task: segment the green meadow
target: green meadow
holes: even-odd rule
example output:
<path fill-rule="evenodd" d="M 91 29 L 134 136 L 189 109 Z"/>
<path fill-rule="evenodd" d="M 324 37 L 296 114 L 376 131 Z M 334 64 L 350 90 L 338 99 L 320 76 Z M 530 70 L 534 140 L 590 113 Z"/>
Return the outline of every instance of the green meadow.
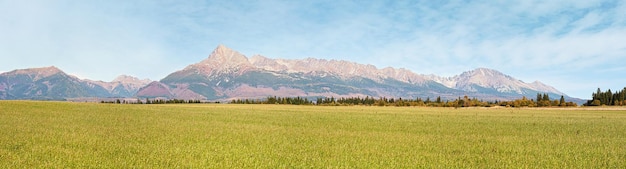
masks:
<path fill-rule="evenodd" d="M 313 106 L 208 104 L 121 105 L 115 104 L 20 101 L 0 101 L 0 168 L 626 168 L 626 110 L 586 110 L 579 108 L 553 109 L 479 108 L 374 107 L 358 106 L 347 107 Z"/>

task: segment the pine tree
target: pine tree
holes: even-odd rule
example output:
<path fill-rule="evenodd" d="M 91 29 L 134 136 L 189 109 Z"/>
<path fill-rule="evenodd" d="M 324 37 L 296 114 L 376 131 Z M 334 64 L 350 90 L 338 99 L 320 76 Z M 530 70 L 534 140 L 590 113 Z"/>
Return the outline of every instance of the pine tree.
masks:
<path fill-rule="evenodd" d="M 543 96 L 542 101 L 550 101 L 549 95 L 546 93 L 544 93 Z"/>

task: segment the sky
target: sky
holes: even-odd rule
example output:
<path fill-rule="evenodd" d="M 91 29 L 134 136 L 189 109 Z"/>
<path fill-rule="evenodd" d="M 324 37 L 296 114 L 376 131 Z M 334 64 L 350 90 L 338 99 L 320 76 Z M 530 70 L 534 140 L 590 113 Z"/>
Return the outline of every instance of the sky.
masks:
<path fill-rule="evenodd" d="M 205 59 L 220 43 L 249 57 L 258 54 L 271 58 L 295 59 L 312 58 L 344 60 L 383 67 L 405 68 L 420 74 L 434 74 L 442 76 L 452 76 L 477 68 L 495 69 L 525 82 L 541 81 L 573 97 L 588 99 L 597 88 L 619 90 L 626 87 L 626 1 L 569 0 L 449 1 L 355 0 L 312 0 L 308 1 L 240 0 L 207 1 L 195 0 L 132 0 L 0 0 L 0 72 L 36 67 L 55 66 L 70 74 L 86 79 L 109 81 L 122 74 L 159 80 L 171 73 Z"/>

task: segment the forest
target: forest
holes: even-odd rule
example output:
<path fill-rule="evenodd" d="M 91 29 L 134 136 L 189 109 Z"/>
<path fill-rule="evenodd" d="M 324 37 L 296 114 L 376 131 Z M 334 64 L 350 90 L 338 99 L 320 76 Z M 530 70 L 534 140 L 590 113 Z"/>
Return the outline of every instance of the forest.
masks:
<path fill-rule="evenodd" d="M 613 92 L 609 89 L 604 92 L 603 93 L 599 87 L 596 92 L 592 94 L 592 100 L 589 100 L 583 105 L 588 106 L 626 106 L 626 87 L 623 87 L 625 88 L 619 91 Z"/>
<path fill-rule="evenodd" d="M 537 93 L 536 99 L 530 99 L 526 97 L 510 101 L 498 101 L 500 100 L 488 101 L 480 100 L 476 98 L 470 98 L 467 96 L 459 97 L 453 100 L 442 100 L 440 96 L 434 99 L 428 98 L 424 99 L 420 98 L 414 99 L 392 98 L 381 97 L 377 98 L 368 96 L 364 97 L 349 97 L 345 98 L 323 97 L 312 98 L 302 97 L 282 97 L 272 96 L 262 99 L 233 99 L 228 103 L 235 104 L 273 104 L 296 105 L 343 106 L 361 105 L 370 106 L 414 106 L 437 107 L 492 107 L 496 106 L 511 107 L 578 107 L 576 103 L 569 101 L 565 101 L 564 96 L 561 96 L 560 99 L 551 99 L 547 93 Z M 609 89 L 603 92 L 599 87 L 595 93 L 592 93 L 592 99 L 587 101 L 583 106 L 626 106 L 626 86 L 622 90 L 614 92 Z M 180 100 L 176 99 L 170 100 L 156 99 L 152 100 L 148 99 L 144 101 L 138 100 L 135 102 L 129 102 L 119 99 L 115 101 L 101 101 L 101 103 L 132 104 L 168 104 L 191 103 L 207 103 L 200 100 Z M 210 102 L 213 103 L 221 103 L 219 102 Z"/>
<path fill-rule="evenodd" d="M 300 105 L 340 106 L 364 105 L 367 106 L 413 106 L 436 107 L 492 107 L 496 106 L 513 107 L 575 107 L 578 105 L 573 102 L 566 102 L 563 96 L 559 99 L 551 100 L 548 94 L 539 94 L 538 92 L 536 100 L 530 99 L 523 97 L 519 99 L 511 101 L 486 101 L 475 98 L 470 98 L 467 96 L 462 97 L 452 100 L 443 100 L 439 97 L 432 99 L 428 98 L 424 99 L 419 98 L 415 99 L 391 98 L 382 97 L 376 98 L 367 96 L 363 98 L 364 97 L 333 98 L 335 97 L 325 98 L 317 98 L 314 100 L 303 97 L 268 97 L 264 99 L 235 99 L 230 102 L 232 104 L 277 104 Z"/>

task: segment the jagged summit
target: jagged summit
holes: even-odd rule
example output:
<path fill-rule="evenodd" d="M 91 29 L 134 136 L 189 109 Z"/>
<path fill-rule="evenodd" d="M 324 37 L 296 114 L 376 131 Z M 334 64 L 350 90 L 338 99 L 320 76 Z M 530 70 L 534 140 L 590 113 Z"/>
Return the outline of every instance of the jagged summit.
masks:
<path fill-rule="evenodd" d="M 238 52 L 222 44 L 220 44 L 214 49 L 213 53 L 221 54 L 230 53 L 238 53 Z"/>
<path fill-rule="evenodd" d="M 503 73 L 493 69 L 485 68 L 476 68 L 476 69 L 469 71 L 464 72 L 463 74 L 468 73 L 466 74 L 471 74 L 473 76 L 507 76 L 503 74 Z"/>
<path fill-rule="evenodd" d="M 464 72 L 461 74 L 452 78 L 455 82 L 455 87 L 463 90 L 470 91 L 477 91 L 477 86 L 487 88 L 494 88 L 498 91 L 503 92 L 515 92 L 520 94 L 524 92 L 520 88 L 521 85 L 527 86 L 524 83 L 493 69 L 482 68 L 478 68 L 473 70 Z"/>
<path fill-rule="evenodd" d="M 19 69 L 6 73 L 21 74 L 45 74 L 49 75 L 64 72 L 58 68 L 54 66 L 49 66 L 47 67 L 33 68 L 23 69 Z"/>
<path fill-rule="evenodd" d="M 457 78 L 470 81 L 476 83 L 492 83 L 489 81 L 509 80 L 513 80 L 515 79 L 503 73 L 493 69 L 483 68 L 478 68 L 476 69 L 464 72 L 461 74 L 457 76 Z"/>
<path fill-rule="evenodd" d="M 137 78 L 132 76 L 126 75 L 120 75 L 118 76 L 110 82 L 118 82 L 132 80 L 140 80 Z"/>
<path fill-rule="evenodd" d="M 151 82 L 151 80 L 149 79 L 143 79 L 143 80 L 133 76 L 127 75 L 120 75 L 113 80 L 111 82 L 131 83 L 135 83 L 139 82 L 147 84 Z"/>
<path fill-rule="evenodd" d="M 55 73 L 64 72 L 55 66 L 47 66 L 49 67 L 45 67 L 39 68 L 39 70 L 47 72 L 51 72 Z"/>
<path fill-rule="evenodd" d="M 225 66 L 233 66 L 250 64 L 247 57 L 244 55 L 223 45 L 220 44 L 209 56 L 206 60 L 202 61 L 206 64 L 211 64 L 211 63 L 215 64 L 218 63 Z M 220 66 L 218 65 L 212 65 L 215 66 Z"/>
<path fill-rule="evenodd" d="M 254 66 L 260 69 L 266 70 L 279 72 L 281 71 L 285 71 L 289 70 L 289 67 L 283 63 L 279 63 L 279 61 L 274 59 L 272 59 L 259 55 L 253 55 L 249 60 Z"/>
<path fill-rule="evenodd" d="M 165 78 L 166 79 L 170 78 L 171 75 L 178 76 L 186 76 L 192 74 L 207 76 L 215 76 L 226 73 L 227 74 L 240 73 L 254 68 L 246 56 L 223 45 L 218 45 L 218 47 L 210 54 L 208 58 L 198 63 L 187 66 L 186 68 L 180 71 L 176 72 Z"/>
<path fill-rule="evenodd" d="M 63 71 L 58 68 L 54 66 L 50 66 L 48 67 L 33 68 L 23 69 L 19 69 L 12 71 L 4 73 L 1 74 L 4 75 L 27 75 L 35 80 L 36 80 L 54 75 L 60 73 L 65 74 Z"/>

